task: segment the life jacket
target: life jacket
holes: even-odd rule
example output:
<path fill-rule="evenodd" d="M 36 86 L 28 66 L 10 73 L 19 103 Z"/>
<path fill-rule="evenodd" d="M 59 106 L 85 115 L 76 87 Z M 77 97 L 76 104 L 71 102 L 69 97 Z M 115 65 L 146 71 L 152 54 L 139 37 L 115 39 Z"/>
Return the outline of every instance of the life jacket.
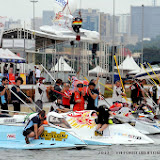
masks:
<path fill-rule="evenodd" d="M 75 91 L 74 96 L 74 101 L 76 102 L 77 100 L 81 100 L 81 103 L 76 103 L 75 104 L 73 108 L 73 111 L 79 111 L 84 110 L 84 106 L 85 102 L 83 95 L 80 96 L 80 93 L 77 91 Z"/>
<path fill-rule="evenodd" d="M 130 88 L 133 93 L 130 94 L 132 95 L 133 94 L 135 98 L 135 94 L 137 98 L 138 96 L 139 98 L 141 90 L 140 86 L 136 83 L 134 84 L 130 87 Z M 132 86 L 135 87 L 133 90 Z M 135 93 L 135 91 L 136 91 L 136 92 Z"/>
<path fill-rule="evenodd" d="M 70 106 L 70 98 L 67 98 L 63 96 L 62 99 L 62 104 L 65 105 Z M 68 97 L 69 96 L 71 96 L 71 91 L 65 91 L 64 94 L 65 95 Z"/>

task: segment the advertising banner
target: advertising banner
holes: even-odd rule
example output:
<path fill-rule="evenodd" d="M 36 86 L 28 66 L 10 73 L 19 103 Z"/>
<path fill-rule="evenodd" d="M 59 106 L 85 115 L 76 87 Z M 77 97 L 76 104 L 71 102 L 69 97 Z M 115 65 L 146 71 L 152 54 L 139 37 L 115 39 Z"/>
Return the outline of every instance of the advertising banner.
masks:
<path fill-rule="evenodd" d="M 23 80 L 23 85 L 26 85 L 26 75 L 22 73 L 21 72 L 20 76 Z"/>

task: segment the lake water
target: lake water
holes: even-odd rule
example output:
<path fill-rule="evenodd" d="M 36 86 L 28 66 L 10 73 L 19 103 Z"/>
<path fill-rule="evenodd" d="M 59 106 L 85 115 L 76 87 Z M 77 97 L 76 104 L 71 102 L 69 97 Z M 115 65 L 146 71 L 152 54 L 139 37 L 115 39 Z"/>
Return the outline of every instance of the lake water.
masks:
<path fill-rule="evenodd" d="M 156 143 L 155 144 L 143 145 L 116 145 L 101 147 L 103 146 L 90 146 L 86 148 L 81 150 L 72 149 L 66 150 L 68 149 L 57 149 L 37 150 L 8 150 L 0 149 L 0 160 L 43 160 L 41 159 L 50 160 L 90 160 L 104 159 L 113 160 L 159 160 L 160 154 L 160 135 L 153 135 L 149 137 L 156 141 Z"/>

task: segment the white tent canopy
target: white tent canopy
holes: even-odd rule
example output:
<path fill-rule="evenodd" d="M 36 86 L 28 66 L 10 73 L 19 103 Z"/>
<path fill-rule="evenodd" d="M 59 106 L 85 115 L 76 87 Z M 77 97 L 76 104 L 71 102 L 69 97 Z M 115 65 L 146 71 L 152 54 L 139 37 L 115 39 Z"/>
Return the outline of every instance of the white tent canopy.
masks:
<path fill-rule="evenodd" d="M 131 56 L 127 56 L 125 60 L 118 66 L 119 70 L 136 71 L 134 70 L 139 71 L 140 71 L 140 68 L 134 60 L 132 56 L 130 57 Z M 117 69 L 116 65 L 114 68 Z"/>
<path fill-rule="evenodd" d="M 54 71 L 59 72 L 57 71 L 62 72 L 72 72 L 75 70 L 69 66 L 66 62 L 62 56 L 61 56 L 59 60 L 55 66 L 51 68 L 50 72 L 51 71 L 52 72 Z"/>
<path fill-rule="evenodd" d="M 0 49 L 0 60 L 1 62 L 5 62 L 20 63 L 25 63 L 25 59 L 18 56 L 9 50 L 7 49 Z"/>
<path fill-rule="evenodd" d="M 101 73 L 102 74 L 106 74 L 106 70 L 105 70 L 99 66 L 97 66 L 93 69 L 88 71 L 90 75 L 91 74 L 97 74 Z"/>

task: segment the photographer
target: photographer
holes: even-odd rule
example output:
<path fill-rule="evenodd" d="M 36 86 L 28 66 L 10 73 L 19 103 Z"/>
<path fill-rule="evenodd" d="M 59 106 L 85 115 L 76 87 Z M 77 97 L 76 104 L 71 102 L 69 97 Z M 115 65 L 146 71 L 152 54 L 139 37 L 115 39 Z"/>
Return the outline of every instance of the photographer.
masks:
<path fill-rule="evenodd" d="M 7 97 L 7 92 L 6 92 L 8 88 L 8 79 L 5 77 L 2 78 L 2 83 L 0 87 L 0 98 L 1 96 L 0 100 L 1 104 L 1 109 L 4 110 L 8 110 L 8 97 L 7 99 L 8 95 Z M 2 113 L 6 113 L 6 114 L 9 112 L 3 111 L 2 112 Z"/>
<path fill-rule="evenodd" d="M 96 110 L 98 105 L 98 99 L 99 91 L 96 89 L 95 88 L 96 85 L 94 84 L 96 83 L 90 82 L 88 86 L 87 95 L 86 93 L 86 98 L 88 102 L 87 106 L 87 110 Z"/>

